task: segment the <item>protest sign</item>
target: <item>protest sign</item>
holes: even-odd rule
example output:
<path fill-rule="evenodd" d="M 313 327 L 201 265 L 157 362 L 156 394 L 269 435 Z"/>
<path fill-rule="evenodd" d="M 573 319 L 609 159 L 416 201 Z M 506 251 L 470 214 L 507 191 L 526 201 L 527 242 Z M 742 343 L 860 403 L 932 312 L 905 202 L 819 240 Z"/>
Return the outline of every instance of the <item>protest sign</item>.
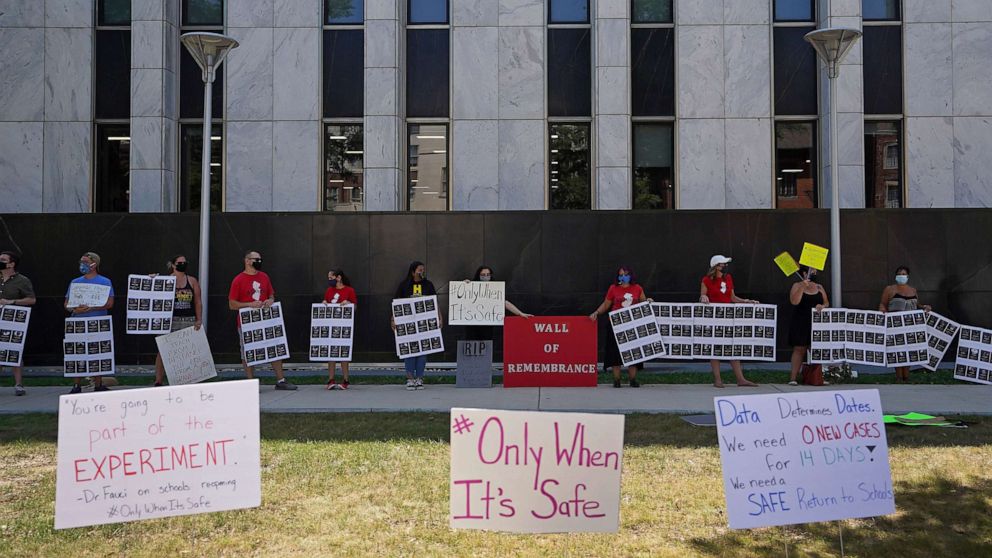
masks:
<path fill-rule="evenodd" d="M 585 316 L 537 316 L 528 318 L 509 316 L 504 323 L 504 368 L 503 387 L 595 387 L 597 383 L 597 324 Z"/>
<path fill-rule="evenodd" d="M 252 366 L 289 358 L 289 354 L 284 321 L 280 302 L 275 302 L 270 307 L 254 308 L 243 308 L 239 309 L 242 355 L 247 365 Z"/>
<path fill-rule="evenodd" d="M 811 331 L 810 362 L 822 364 L 840 363 L 845 362 L 878 366 L 885 366 L 885 314 L 875 311 L 827 308 L 820 311 L 811 308 Z"/>
<path fill-rule="evenodd" d="M 149 334 L 160 335 L 171 331 L 171 322 L 173 315 L 173 305 L 175 296 L 176 280 L 175 276 L 160 276 L 154 277 L 143 275 L 129 275 L 128 279 L 126 330 L 127 334 Z"/>
<path fill-rule="evenodd" d="M 887 442 L 878 390 L 843 391 L 718 397 L 714 398 L 729 526 L 738 529 L 877 516 L 894 513 L 895 507 L 888 457 Z"/>
<path fill-rule="evenodd" d="M 394 333 L 397 357 L 403 359 L 445 351 L 438 309 L 437 296 L 432 296 L 401 299 L 393 299 L 392 304 L 393 319 L 395 324 Z"/>
<path fill-rule="evenodd" d="M 773 260 L 776 264 L 787 277 L 799 271 L 799 266 L 791 255 L 786 251 L 776 256 Z"/>
<path fill-rule="evenodd" d="M 94 308 L 104 306 L 109 299 L 111 286 L 89 283 L 70 283 L 66 307 L 70 309 L 82 306 Z"/>
<path fill-rule="evenodd" d="M 936 371 L 937 367 L 947 351 L 954 338 L 960 329 L 960 324 L 932 311 L 926 315 L 926 330 L 929 360 L 923 366 L 929 370 Z"/>
<path fill-rule="evenodd" d="M 692 357 L 719 360 L 752 360 L 775 361 L 775 342 L 777 331 L 777 307 L 773 305 L 735 304 L 693 304 Z"/>
<path fill-rule="evenodd" d="M 962 326 L 960 330 L 960 336 L 954 372 L 955 379 L 977 383 L 992 384 L 992 330 L 985 329 L 969 326 Z"/>
<path fill-rule="evenodd" d="M 0 308 L 0 366 L 22 366 L 24 348 L 31 311 L 30 307 L 24 307 L 10 305 Z"/>
<path fill-rule="evenodd" d="M 310 342 L 310 360 L 316 362 L 350 362 L 352 358 L 355 306 L 350 304 L 335 304 L 317 303 L 312 305 L 311 313 Z"/>
<path fill-rule="evenodd" d="M 216 369 L 204 328 L 189 327 L 169 334 L 156 337 L 156 344 L 161 355 L 165 371 L 170 385 L 177 385 L 197 383 L 217 376 Z"/>
<path fill-rule="evenodd" d="M 176 386 L 60 396 L 59 407 L 55 515 L 55 529 L 59 529 L 255 507 L 261 504 L 258 380 L 244 380 L 189 386 Z"/>
<path fill-rule="evenodd" d="M 623 366 L 628 367 L 641 362 L 665 356 L 666 352 L 663 340 L 659 333 L 658 326 L 649 302 L 643 302 L 610 312 L 609 317 L 612 331 L 620 353 Z"/>
<path fill-rule="evenodd" d="M 823 247 L 806 242 L 804 244 L 799 263 L 806 266 L 811 267 L 820 271 L 824 270 L 829 250 Z"/>
<path fill-rule="evenodd" d="M 64 326 L 64 377 L 78 377 L 111 375 L 115 373 L 113 326 L 111 316 L 83 318 L 66 318 Z"/>
<path fill-rule="evenodd" d="M 477 281 L 473 282 L 457 281 L 450 281 L 449 286 L 449 324 L 454 325 L 485 325 L 502 326 L 504 320 L 506 299 L 504 282 L 490 281 Z"/>
<path fill-rule="evenodd" d="M 892 312 L 886 314 L 886 367 L 902 367 L 929 363 L 929 357 L 926 333 L 926 322 L 925 313 L 921 310 L 916 311 Z"/>
<path fill-rule="evenodd" d="M 511 411 L 453 408 L 451 412 L 450 527 L 460 529 L 478 529 L 524 533 L 585 532 L 617 532 L 619 527 L 620 480 L 623 455 L 624 415 Z"/>
<path fill-rule="evenodd" d="M 458 340 L 457 344 L 456 377 L 456 387 L 463 388 L 492 388 L 492 380 L 493 340 Z"/>
<path fill-rule="evenodd" d="M 652 311 L 655 317 L 666 351 L 665 359 L 692 360 L 693 319 L 692 314 L 694 304 L 662 303 L 652 303 Z"/>

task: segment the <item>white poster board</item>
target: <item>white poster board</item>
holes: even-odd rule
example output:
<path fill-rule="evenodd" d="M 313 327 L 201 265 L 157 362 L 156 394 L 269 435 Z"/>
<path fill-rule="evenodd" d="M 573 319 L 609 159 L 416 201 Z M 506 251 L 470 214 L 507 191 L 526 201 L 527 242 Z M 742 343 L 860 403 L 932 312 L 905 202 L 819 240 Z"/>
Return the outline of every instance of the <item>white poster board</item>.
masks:
<path fill-rule="evenodd" d="M 204 328 L 187 327 L 178 331 L 156 337 L 156 343 L 162 358 L 165 371 L 170 385 L 194 384 L 217 376 L 215 365 Z"/>
<path fill-rule="evenodd" d="M 917 311 L 895 312 L 886 313 L 886 367 L 900 367 L 929 364 L 929 357 L 926 333 L 926 320 L 924 311 L 918 309 Z"/>
<path fill-rule="evenodd" d="M 877 516 L 895 513 L 895 505 L 888 458 L 887 441 L 878 390 L 848 390 L 720 397 L 714 398 L 725 493 L 730 528 L 740 529 Z"/>
<path fill-rule="evenodd" d="M 940 363 L 961 327 L 960 324 L 935 312 L 931 311 L 927 315 L 926 329 L 929 361 L 923 365 L 927 370 L 936 371 Z"/>
<path fill-rule="evenodd" d="M 113 375 L 115 370 L 113 324 L 111 315 L 85 318 L 69 318 L 65 319 L 63 344 L 64 354 L 64 377 L 80 377 Z"/>
<path fill-rule="evenodd" d="M 617 532 L 619 527 L 620 482 L 623 456 L 624 415 L 492 410 L 453 408 L 451 414 L 450 516 L 449 525 L 457 529 L 477 529 L 523 533 L 586 532 Z"/>
<path fill-rule="evenodd" d="M 693 323 L 692 328 L 692 357 L 697 359 L 774 361 L 777 330 L 777 307 L 773 305 L 747 304 L 692 304 Z"/>
<path fill-rule="evenodd" d="M 826 364 L 849 363 L 891 367 L 910 366 L 929 363 L 926 317 L 923 311 L 917 311 L 885 313 L 874 311 L 837 308 L 831 308 L 820 311 L 812 310 L 810 363 Z"/>
<path fill-rule="evenodd" d="M 665 345 L 667 359 L 692 360 L 693 319 L 692 315 L 694 304 L 688 303 L 683 304 L 675 303 L 652 303 L 652 310 L 655 316 L 659 331 Z"/>
<path fill-rule="evenodd" d="M 261 504 L 258 380 L 244 380 L 210 384 L 112 391 L 98 394 L 63 395 L 59 399 L 59 422 L 56 483 L 55 528 L 59 529 L 255 507 Z"/>
<path fill-rule="evenodd" d="M 288 359 L 289 354 L 281 303 L 276 301 L 270 307 L 254 308 L 243 308 L 239 310 L 242 351 L 242 355 L 247 365 L 251 366 Z"/>
<path fill-rule="evenodd" d="M 397 356 L 402 359 L 440 352 L 444 352 L 444 343 L 439 319 L 437 297 L 433 296 L 398 299 L 393 299 L 392 304 L 393 319 L 395 323 L 394 333 Z"/>
<path fill-rule="evenodd" d="M 68 294 L 66 307 L 70 309 L 82 306 L 94 308 L 101 307 L 105 305 L 109 299 L 111 286 L 89 283 L 70 283 Z"/>
<path fill-rule="evenodd" d="M 619 350 L 623 366 L 628 367 L 632 365 L 665 356 L 666 352 L 663 339 L 659 333 L 658 325 L 649 302 L 643 302 L 610 312 L 609 316 L 613 334 Z"/>
<path fill-rule="evenodd" d="M 354 331 L 354 320 L 355 306 L 349 303 L 341 304 L 314 303 L 311 310 L 310 360 L 314 362 L 350 362 L 352 358 Z"/>
<path fill-rule="evenodd" d="M 506 300 L 505 283 L 500 281 L 450 281 L 449 286 L 449 324 L 454 325 L 465 325 L 474 326 L 479 325 L 502 326 L 505 315 L 505 304 Z"/>
<path fill-rule="evenodd" d="M 984 384 L 992 384 L 992 330 L 963 325 L 960 330 L 960 336 L 954 372 L 954 379 Z"/>
<path fill-rule="evenodd" d="M 838 308 L 826 308 L 820 311 L 811 310 L 812 314 L 810 357 L 810 363 L 828 364 L 845 362 L 846 354 L 846 332 L 848 328 L 846 320 L 846 309 Z M 884 365 L 884 345 L 880 350 L 882 359 L 878 365 Z M 884 321 L 883 323 L 883 343 L 884 341 Z"/>
<path fill-rule="evenodd" d="M 28 325 L 30 321 L 31 308 L 11 305 L 0 308 L 0 366 L 22 366 L 24 347 L 26 340 Z"/>
<path fill-rule="evenodd" d="M 126 304 L 126 333 L 131 334 L 160 335 L 171 331 L 176 284 L 176 277 L 169 275 L 163 276 L 133 275 L 128 276 L 128 288 Z"/>

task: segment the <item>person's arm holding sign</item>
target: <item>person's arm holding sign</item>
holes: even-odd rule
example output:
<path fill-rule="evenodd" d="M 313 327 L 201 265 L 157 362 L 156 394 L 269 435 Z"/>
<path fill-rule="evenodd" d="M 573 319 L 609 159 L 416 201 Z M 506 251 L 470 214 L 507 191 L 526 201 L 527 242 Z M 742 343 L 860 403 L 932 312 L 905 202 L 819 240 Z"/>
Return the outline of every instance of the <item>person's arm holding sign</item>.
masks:
<path fill-rule="evenodd" d="M 526 313 L 522 311 L 509 301 L 505 301 L 505 306 L 506 310 L 514 314 L 514 315 L 526 318 L 530 318 L 534 316 L 533 314 Z"/>
<path fill-rule="evenodd" d="M 589 315 L 590 320 L 595 321 L 599 318 L 597 317 L 602 314 L 611 308 L 612 302 L 608 296 L 597 308 L 594 312 Z"/>
<path fill-rule="evenodd" d="M 195 330 L 199 330 L 202 326 L 202 304 L 201 289 L 199 283 L 195 278 L 188 276 L 188 281 L 193 290 L 194 296 L 194 302 L 195 322 L 194 326 Z"/>

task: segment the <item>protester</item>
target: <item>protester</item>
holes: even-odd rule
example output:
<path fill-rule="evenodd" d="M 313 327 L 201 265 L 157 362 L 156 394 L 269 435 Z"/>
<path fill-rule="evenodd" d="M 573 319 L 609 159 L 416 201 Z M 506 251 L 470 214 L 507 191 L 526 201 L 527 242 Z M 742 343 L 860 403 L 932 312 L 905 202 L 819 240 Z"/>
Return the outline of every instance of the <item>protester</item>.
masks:
<path fill-rule="evenodd" d="M 699 302 L 704 303 L 720 303 L 724 304 L 739 303 L 757 304 L 758 301 L 738 297 L 735 292 L 732 276 L 726 273 L 726 267 L 733 259 L 720 255 L 716 255 L 711 258 L 709 271 L 702 279 L 700 287 L 700 295 Z M 745 379 L 739 360 L 731 360 L 730 363 L 739 387 L 752 387 L 758 385 Z M 714 378 L 714 386 L 718 388 L 724 387 L 721 377 L 719 360 L 709 360 Z"/>
<path fill-rule="evenodd" d="M 18 273 L 20 257 L 17 253 L 9 251 L 0 252 L 0 307 L 9 305 L 22 306 L 31 306 L 36 303 L 36 299 L 31 281 L 26 277 Z M 12 366 L 13 371 L 16 396 L 23 396 L 26 392 L 23 386 L 22 371 L 22 366 Z"/>
<path fill-rule="evenodd" d="M 275 293 L 268 275 L 261 270 L 262 264 L 262 259 L 258 251 L 250 250 L 244 256 L 244 270 L 236 276 L 232 282 L 229 294 L 229 309 L 237 311 L 243 308 L 266 308 L 271 307 L 275 300 Z M 278 360 L 271 363 L 277 379 L 275 390 L 296 390 L 297 386 L 287 381 L 284 376 L 282 362 Z M 242 362 L 248 379 L 254 378 L 253 369 L 243 358 Z M 239 341 L 242 345 L 242 353 L 244 352 L 243 341 L 241 331 L 240 312 L 237 320 Z"/>
<path fill-rule="evenodd" d="M 176 255 L 167 262 L 167 267 L 176 279 L 176 285 L 173 306 L 173 315 L 171 325 L 171 332 L 191 327 L 199 330 L 202 324 L 202 303 L 200 286 L 196 278 L 187 274 L 188 261 L 184 255 Z M 162 386 L 165 374 L 163 361 L 160 352 L 156 357 L 154 386 Z"/>
<path fill-rule="evenodd" d="M 410 264 L 406 277 L 399 283 L 394 299 L 400 299 L 424 296 L 435 296 L 437 292 L 432 282 L 426 278 L 426 270 L 423 262 L 415 261 Z M 407 379 L 406 390 L 424 389 L 423 380 L 426 368 L 427 355 L 403 358 Z M 438 315 L 438 327 L 443 327 L 442 316 L 439 310 Z M 395 320 L 391 315 L 391 326 L 395 333 L 396 326 Z"/>
<path fill-rule="evenodd" d="M 355 291 L 351 286 L 351 282 L 343 270 L 337 269 L 328 271 L 328 287 L 324 293 L 324 304 L 332 304 L 351 305 L 357 310 L 357 296 Z M 328 362 L 329 379 L 326 386 L 327 390 L 345 390 L 349 388 L 349 362 L 340 362 L 343 379 L 343 383 L 339 384 L 335 381 L 336 362 Z"/>
<path fill-rule="evenodd" d="M 70 313 L 72 318 L 80 318 L 104 316 L 109 315 L 109 310 L 113 308 L 115 295 L 112 283 L 108 278 L 98 273 L 101 260 L 99 255 L 93 252 L 87 252 L 80 257 L 79 264 L 79 272 L 81 276 L 72 280 L 66 294 L 64 308 Z M 109 287 L 109 295 L 106 301 L 102 306 L 94 307 L 85 306 L 69 307 L 69 297 L 73 284 L 89 284 L 100 285 Z M 107 387 L 103 385 L 103 376 L 93 376 L 94 391 L 108 391 Z M 74 385 L 69 394 L 81 393 L 81 378 L 77 377 L 74 380 Z"/>
<path fill-rule="evenodd" d="M 493 340 L 495 330 L 494 326 L 466 326 L 466 340 L 481 341 Z M 482 265 L 476 271 L 472 279 L 466 279 L 465 282 L 476 281 L 486 282 L 495 280 L 493 271 L 491 267 L 486 265 Z M 504 304 L 505 310 L 514 315 L 526 318 L 533 317 L 533 314 L 525 313 L 507 299 Z"/>
<path fill-rule="evenodd" d="M 604 300 L 594 312 L 589 315 L 590 320 L 596 321 L 601 314 L 627 307 L 648 300 L 642 288 L 637 282 L 636 277 L 631 269 L 627 265 L 623 265 L 618 268 L 615 282 L 609 287 Z M 621 373 L 620 369 L 622 362 L 617 339 L 611 334 L 605 344 L 604 367 L 612 369 L 614 379 L 613 388 L 621 388 Z M 629 386 L 637 389 L 640 385 L 636 378 L 637 371 L 643 367 L 642 363 L 628 367 Z"/>
<path fill-rule="evenodd" d="M 909 285 L 909 268 L 905 266 L 899 266 L 895 273 L 895 283 L 886 287 L 883 291 L 878 311 L 884 312 L 894 312 L 913 311 L 918 309 L 919 305 L 917 289 Z M 895 367 L 896 379 L 900 382 L 909 382 L 909 366 Z M 931 309 L 928 304 L 921 307 L 928 313 Z"/>
<path fill-rule="evenodd" d="M 793 347 L 789 385 L 797 385 L 797 377 L 811 342 L 812 315 L 811 311 L 815 308 L 817 312 L 829 306 L 829 300 L 823 286 L 813 281 L 817 271 L 812 268 L 808 268 L 801 281 L 794 282 L 790 291 L 790 302 L 793 306 L 793 312 L 789 332 L 789 344 Z"/>

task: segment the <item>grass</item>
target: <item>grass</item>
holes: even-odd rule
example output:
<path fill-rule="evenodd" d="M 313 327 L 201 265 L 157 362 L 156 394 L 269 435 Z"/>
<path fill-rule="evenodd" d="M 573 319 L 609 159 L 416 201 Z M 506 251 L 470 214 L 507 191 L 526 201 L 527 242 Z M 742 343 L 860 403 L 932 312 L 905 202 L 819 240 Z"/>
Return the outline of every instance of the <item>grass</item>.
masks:
<path fill-rule="evenodd" d="M 836 522 L 734 532 L 727 528 L 715 429 L 693 427 L 670 415 L 629 415 L 626 424 L 620 533 L 527 536 L 448 529 L 448 415 L 416 414 L 262 415 L 263 506 L 255 509 L 53 532 L 56 417 L 49 415 L 0 416 L 0 538 L 0 555 L 5 556 L 330 556 L 766 556 L 814 556 L 839 556 Z M 846 555 L 868 557 L 989 556 L 992 546 L 992 419 L 980 418 L 967 429 L 890 427 L 888 431 L 897 513 L 891 516 L 842 522 Z"/>

